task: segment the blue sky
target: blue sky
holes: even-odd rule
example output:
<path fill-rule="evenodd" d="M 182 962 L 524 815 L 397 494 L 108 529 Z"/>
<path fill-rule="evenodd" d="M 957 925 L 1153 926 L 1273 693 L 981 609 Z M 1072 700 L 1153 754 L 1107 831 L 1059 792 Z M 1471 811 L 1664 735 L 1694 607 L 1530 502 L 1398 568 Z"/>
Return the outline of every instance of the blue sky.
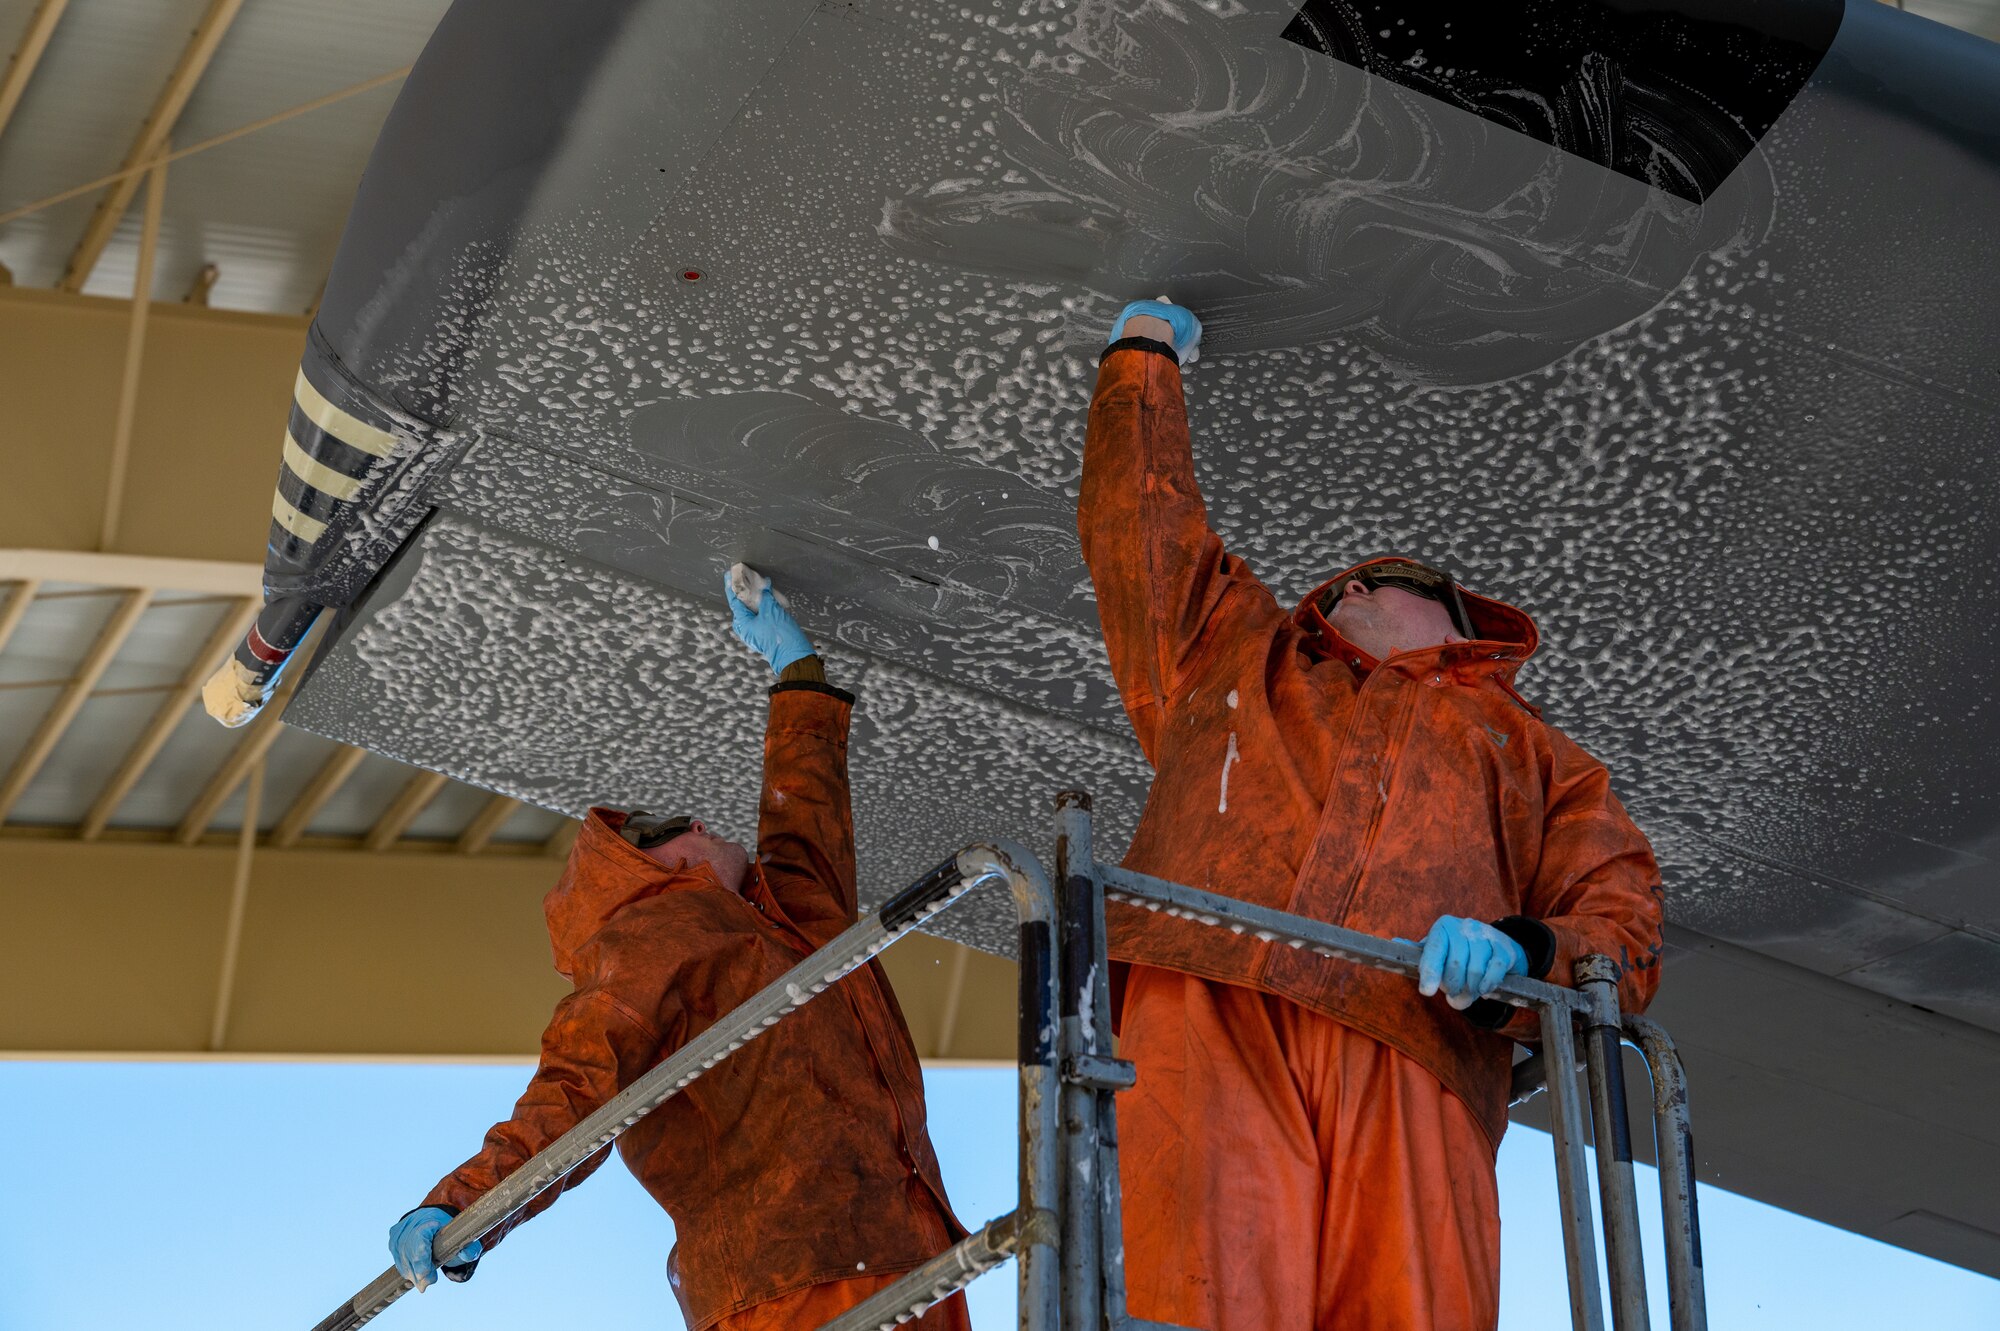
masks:
<path fill-rule="evenodd" d="M 0 1062 L 0 1121 L 12 1152 L 0 1222 L 0 1331 L 93 1331 L 129 1325 L 160 1329 L 310 1328 L 387 1265 L 385 1231 L 507 1111 L 528 1075 L 525 1065 Z M 1714 1331 L 1865 1331 L 1920 1325 L 1931 1331 L 1989 1331 L 2000 1326 L 2000 1283 L 1707 1188 L 1700 1199 Z M 371 1325 L 384 1331 L 525 1331 L 553 1326 L 677 1330 L 682 1324 L 663 1275 L 672 1226 L 615 1161 L 495 1251 L 473 1281 L 406 1297 Z M 1502 1148 L 1503 1331 L 1547 1331 L 1567 1324 L 1548 1137 L 1515 1128 Z M 932 1071 L 927 1077 L 936 1141 L 955 1204 L 972 1225 L 1012 1208 L 1015 1167 L 1012 1069 Z M 974 1286 L 974 1327 L 995 1331 L 1012 1323 L 1011 1268 Z M 1649 1211 L 1649 1252 L 1658 1256 L 1657 1214 Z"/>

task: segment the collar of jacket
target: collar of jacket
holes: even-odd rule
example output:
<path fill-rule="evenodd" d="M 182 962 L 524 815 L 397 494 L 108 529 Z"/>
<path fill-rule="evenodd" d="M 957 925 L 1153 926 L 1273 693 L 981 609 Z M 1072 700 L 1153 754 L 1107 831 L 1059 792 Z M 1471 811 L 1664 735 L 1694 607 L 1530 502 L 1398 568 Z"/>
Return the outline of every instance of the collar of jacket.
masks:
<path fill-rule="evenodd" d="M 617 912 L 635 902 L 673 890 L 726 890 L 706 865 L 680 869 L 667 869 L 618 835 L 627 815 L 624 811 L 595 806 L 589 810 L 558 883 L 544 896 L 543 906 L 557 971 L 572 982 L 576 954 Z"/>
<path fill-rule="evenodd" d="M 1520 667 L 1539 647 L 1539 631 L 1532 618 L 1514 605 L 1470 591 L 1461 584 L 1460 592 L 1477 639 L 1393 655 L 1381 665 L 1414 678 L 1444 677 L 1455 683 L 1471 683 L 1490 677 L 1518 699 L 1512 680 Z M 1292 620 L 1331 657 L 1338 636 L 1316 607 L 1327 592 L 1362 570 L 1387 559 L 1372 559 L 1343 570 L 1314 588 L 1293 611 Z M 1521 700 L 1532 711 L 1538 710 Z"/>

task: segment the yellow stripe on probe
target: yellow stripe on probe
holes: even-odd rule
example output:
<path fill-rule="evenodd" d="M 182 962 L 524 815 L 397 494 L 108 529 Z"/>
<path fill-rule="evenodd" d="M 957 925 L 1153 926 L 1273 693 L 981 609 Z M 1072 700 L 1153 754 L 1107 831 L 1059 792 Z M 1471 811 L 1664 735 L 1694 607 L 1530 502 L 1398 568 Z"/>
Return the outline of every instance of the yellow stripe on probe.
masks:
<path fill-rule="evenodd" d="M 311 383 L 301 369 L 296 380 L 294 394 L 297 405 L 308 420 L 335 437 L 341 442 L 377 457 L 388 458 L 396 451 L 398 441 L 394 435 L 365 423 L 328 401 Z"/>
<path fill-rule="evenodd" d="M 294 535 L 309 543 L 317 541 L 326 529 L 326 523 L 304 514 L 285 499 L 281 492 L 274 491 L 272 516 L 279 524 Z"/>
<path fill-rule="evenodd" d="M 288 430 L 284 443 L 284 460 L 289 469 L 306 485 L 340 500 L 352 500 L 362 487 L 362 481 L 325 465 L 307 454 Z"/>

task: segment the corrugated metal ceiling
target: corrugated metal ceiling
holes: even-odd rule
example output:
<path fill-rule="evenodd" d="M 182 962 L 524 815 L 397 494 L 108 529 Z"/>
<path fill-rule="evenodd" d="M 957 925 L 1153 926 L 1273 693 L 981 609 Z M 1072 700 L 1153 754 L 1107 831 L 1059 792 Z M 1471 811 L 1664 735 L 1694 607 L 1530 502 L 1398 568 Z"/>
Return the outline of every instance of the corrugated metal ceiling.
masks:
<path fill-rule="evenodd" d="M 391 83 L 171 165 L 153 295 L 178 300 L 205 262 L 221 268 L 210 302 L 223 308 L 297 314 L 307 309 L 324 279 L 362 167 L 399 86 Z M 118 168 L 206 6 L 205 0 L 72 0 L 0 143 L 0 211 L 24 205 Z M 410 64 L 447 7 L 446 0 L 246 0 L 174 129 L 172 142 L 183 147 Z M 94 193 L 0 227 L 0 257 L 23 286 L 53 287 L 92 211 Z M 87 294 L 130 296 L 138 246 L 139 209 L 130 209 L 85 288 Z M 10 46 L 35 9 L 34 0 L 0 0 L 0 42 Z"/>

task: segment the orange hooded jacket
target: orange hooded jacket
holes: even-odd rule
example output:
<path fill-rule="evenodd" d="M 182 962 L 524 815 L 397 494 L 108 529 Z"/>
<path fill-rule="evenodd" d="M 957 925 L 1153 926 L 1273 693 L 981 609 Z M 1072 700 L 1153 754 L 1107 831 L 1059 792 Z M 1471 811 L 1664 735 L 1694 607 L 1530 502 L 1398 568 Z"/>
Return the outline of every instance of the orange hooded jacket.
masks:
<path fill-rule="evenodd" d="M 615 1143 L 631 1172 L 673 1218 L 677 1239 L 668 1271 L 692 1331 L 776 1297 L 826 1282 L 908 1271 L 965 1236 L 950 1208 L 928 1134 L 919 1063 L 899 1007 L 881 967 L 871 962 L 739 1050 L 623 1134 Z M 540 1064 L 509 1120 L 490 1129 L 482 1151 L 438 1184 L 423 1203 L 461 1210 L 621 1089 L 855 921 L 857 905 L 846 748 L 852 696 L 818 683 L 786 683 L 771 690 L 757 854 L 741 895 L 723 888 L 709 868 L 668 870 L 618 836 L 624 813 L 591 809 L 562 878 L 544 900 L 557 970 L 573 983 L 543 1034 Z M 583 1179 L 606 1158 L 602 1151 L 485 1240 L 487 1248 Z"/>
<path fill-rule="evenodd" d="M 1537 973 L 1569 986 L 1576 957 L 1601 952 L 1624 965 L 1619 998 L 1626 1011 L 1643 1011 L 1658 982 L 1662 883 L 1649 845 L 1611 791 L 1606 769 L 1519 698 L 1511 679 L 1539 641 L 1533 621 L 1512 605 L 1465 593 L 1477 640 L 1398 654 L 1373 668 L 1316 627 L 1313 607 L 1332 578 L 1290 614 L 1209 527 L 1197 484 L 1178 365 L 1164 351 L 1118 346 L 1104 356 L 1089 418 L 1078 520 L 1111 664 L 1133 727 L 1156 775 L 1125 865 L 1142 872 L 1381 936 L 1421 939 L 1440 914 L 1540 921 L 1521 929 Z M 1259 989 L 1330 1016 L 1413 1057 L 1470 1107 L 1496 1144 L 1505 1128 L 1512 1042 L 1474 1023 L 1488 1013 L 1507 1037 L 1534 1039 L 1533 1014 L 1486 1001 L 1464 1015 L 1397 976 L 1126 907 L 1111 907 L 1111 956 Z"/>

